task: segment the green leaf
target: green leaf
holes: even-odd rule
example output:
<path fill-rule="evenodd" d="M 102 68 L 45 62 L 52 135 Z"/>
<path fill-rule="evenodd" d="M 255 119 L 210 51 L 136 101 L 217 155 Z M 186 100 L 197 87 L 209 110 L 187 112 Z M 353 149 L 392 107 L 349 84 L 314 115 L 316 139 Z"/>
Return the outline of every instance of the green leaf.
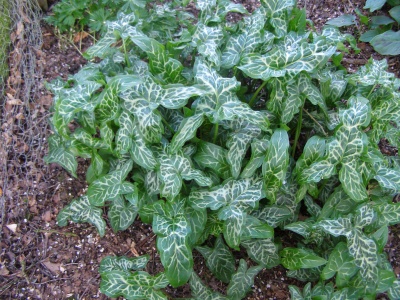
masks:
<path fill-rule="evenodd" d="M 192 44 L 197 47 L 198 53 L 202 55 L 206 59 L 215 64 L 217 67 L 220 66 L 220 54 L 218 48 L 222 41 L 223 37 L 223 33 L 222 29 L 218 26 L 210 27 L 202 23 L 198 23 L 196 26 L 197 30 L 192 37 Z"/>
<path fill-rule="evenodd" d="M 243 299 L 254 284 L 254 277 L 262 270 L 262 266 L 257 266 L 248 268 L 245 260 L 241 259 L 239 265 L 237 272 L 233 275 L 228 287 L 227 291 L 227 295 L 230 299 L 235 300 L 239 300 Z"/>
<path fill-rule="evenodd" d="M 261 2 L 264 9 L 265 7 L 265 15 L 269 18 L 269 22 L 274 29 L 276 34 L 279 38 L 285 36 L 287 32 L 288 23 L 289 15 L 288 17 L 289 12 L 294 5 L 295 7 L 295 1 L 291 0 L 286 0 L 282 1 L 278 0 L 263 0 Z"/>
<path fill-rule="evenodd" d="M 49 149 L 49 153 L 44 158 L 45 163 L 56 163 L 60 165 L 69 172 L 77 179 L 76 169 L 77 171 L 77 162 L 74 154 L 73 154 L 63 145 L 61 137 L 53 133 L 48 139 Z"/>
<path fill-rule="evenodd" d="M 267 195 L 268 198 L 275 201 L 276 193 L 283 183 L 285 179 L 287 170 L 289 163 L 289 155 L 288 151 L 289 147 L 289 139 L 288 135 L 286 131 L 282 129 L 277 129 L 272 136 L 270 142 L 265 160 L 262 167 L 262 171 L 264 178 Z"/>
<path fill-rule="evenodd" d="M 367 0 L 365 5 L 364 8 L 365 9 L 369 9 L 371 13 L 372 12 L 376 10 L 378 10 L 382 8 L 386 1 L 387 0 Z"/>
<path fill-rule="evenodd" d="M 165 270 L 165 274 L 169 282 L 174 288 L 183 285 L 188 281 L 193 270 L 193 262 L 192 251 L 189 246 L 190 225 L 184 214 L 182 202 L 179 201 L 171 204 L 170 203 L 158 202 L 155 206 L 155 210 L 156 212 L 153 218 L 153 229 L 157 237 L 157 248 L 160 254 L 160 258 Z"/>
<path fill-rule="evenodd" d="M 99 271 L 100 274 L 114 270 L 129 271 L 133 270 L 134 271 L 140 270 L 145 268 L 150 258 L 150 255 L 144 255 L 142 256 L 129 258 L 124 256 L 107 256 L 103 258 L 100 264 Z"/>
<path fill-rule="evenodd" d="M 242 165 L 242 162 L 246 154 L 248 147 L 252 140 L 258 136 L 262 132 L 259 128 L 250 124 L 246 125 L 241 128 L 238 128 L 233 132 L 229 134 L 226 146 L 229 150 L 227 156 L 227 162 L 231 167 L 231 173 L 234 178 L 238 177 L 240 173 Z"/>
<path fill-rule="evenodd" d="M 195 162 L 204 168 L 209 168 L 215 171 L 218 175 L 224 179 L 230 178 L 230 168 L 226 159 L 227 154 L 227 150 L 217 145 L 207 142 L 201 141 L 198 145 L 197 151 L 193 158 Z"/>
<path fill-rule="evenodd" d="M 358 269 L 355 263 L 353 258 L 348 251 L 346 243 L 340 242 L 342 243 L 337 244 L 335 248 L 330 255 L 327 263 L 323 269 L 321 275 L 322 280 L 327 280 L 331 278 L 336 274 L 336 284 L 340 287 L 346 286 L 352 277 L 357 273 Z"/>
<path fill-rule="evenodd" d="M 396 6 L 389 10 L 389 15 L 390 13 L 391 17 L 395 19 L 397 23 L 400 23 L 400 5 L 398 6 Z"/>
<path fill-rule="evenodd" d="M 307 42 L 304 37 L 298 36 L 291 32 L 285 37 L 283 41 L 275 46 L 265 55 L 253 54 L 248 55 L 243 59 L 243 63 L 239 68 L 247 75 L 252 78 L 261 79 L 265 81 L 273 77 L 282 77 L 288 74 L 292 76 L 298 74 L 303 71 L 312 72 L 327 61 L 335 52 L 335 47 L 328 45 L 324 39 L 317 39 L 312 43 Z"/>
<path fill-rule="evenodd" d="M 400 53 L 400 31 L 396 32 L 391 30 L 385 32 L 374 37 L 370 42 L 370 43 L 374 48 L 374 50 L 383 55 L 399 55 Z"/>
<path fill-rule="evenodd" d="M 227 300 L 227 298 L 219 293 L 213 291 L 202 283 L 201 279 L 193 272 L 190 279 L 190 285 L 192 293 L 192 295 L 194 299 L 215 300 Z"/>
<path fill-rule="evenodd" d="M 108 216 L 111 226 L 115 232 L 127 229 L 134 221 L 137 215 L 138 211 L 138 207 L 130 202 L 125 201 L 123 197 L 119 196 L 111 202 L 111 206 L 108 212 Z"/>
<path fill-rule="evenodd" d="M 374 206 L 374 208 L 380 215 L 380 219 L 385 222 L 389 225 L 394 225 L 400 223 L 400 203 L 382 203 Z"/>
<path fill-rule="evenodd" d="M 382 168 L 380 168 L 374 178 L 378 181 L 381 186 L 385 188 L 390 189 L 396 192 L 396 193 L 400 192 L 400 172 L 392 169 Z"/>
<path fill-rule="evenodd" d="M 178 195 L 181 189 L 182 185 L 182 180 L 195 180 L 198 185 L 203 186 L 210 186 L 212 183 L 211 179 L 208 177 L 201 171 L 193 167 L 191 162 L 188 158 L 184 157 L 182 153 L 180 152 L 175 154 L 168 154 L 164 153 L 159 157 L 160 167 L 160 175 L 163 182 L 162 192 L 163 196 L 171 199 Z"/>
<path fill-rule="evenodd" d="M 244 19 L 245 26 L 239 34 L 231 36 L 228 41 L 225 49 L 222 54 L 221 61 L 222 61 L 221 66 L 224 68 L 228 69 L 238 65 L 241 60 L 248 54 L 253 52 L 263 43 L 273 38 L 272 34 L 267 33 L 265 34 L 263 33 L 263 29 L 265 22 L 265 16 L 258 9 L 253 15 L 249 17 Z"/>
<path fill-rule="evenodd" d="M 240 177 L 244 178 L 253 176 L 256 171 L 262 164 L 263 163 L 268 150 L 269 142 L 268 140 L 259 140 L 255 139 L 251 144 L 251 157 L 248 163 L 243 170 L 240 176 Z"/>
<path fill-rule="evenodd" d="M 197 129 L 200 127 L 204 120 L 204 118 L 202 114 L 198 114 L 200 115 L 195 115 L 188 118 L 185 118 L 180 125 L 180 126 L 173 138 L 170 145 L 170 149 L 171 153 L 175 153 L 180 149 L 181 149 L 185 142 L 193 138 L 196 134 Z"/>
<path fill-rule="evenodd" d="M 136 188 L 133 184 L 128 182 L 123 182 L 132 168 L 132 162 L 128 161 L 119 169 L 115 170 L 108 174 L 101 177 L 93 182 L 89 187 L 87 192 L 87 196 L 91 204 L 95 206 L 103 206 L 105 201 L 112 200 L 122 194 L 128 194 L 134 192 Z"/>
<path fill-rule="evenodd" d="M 102 210 L 94 206 L 89 202 L 89 198 L 87 196 L 83 196 L 74 200 L 60 211 L 57 217 L 57 221 L 59 226 L 65 226 L 68 224 L 68 220 L 72 220 L 74 222 L 81 223 L 86 222 L 91 224 L 95 226 L 98 231 L 100 236 L 104 236 L 105 232 L 106 224 L 102 217 Z"/>
<path fill-rule="evenodd" d="M 159 290 L 165 288 L 168 284 L 165 274 L 162 273 L 154 277 L 145 272 L 139 271 L 133 273 L 124 271 L 110 271 L 102 273 L 100 288 L 101 292 L 109 297 L 114 298 L 122 296 L 130 300 L 148 299 L 153 300 L 166 300 L 168 299 L 166 295 Z"/>
<path fill-rule="evenodd" d="M 281 262 L 284 267 L 290 270 L 297 270 L 303 268 L 312 268 L 320 266 L 326 264 L 327 262 L 326 260 L 316 255 L 310 250 L 303 249 L 299 248 L 293 248 L 287 247 L 280 251 Z"/>
<path fill-rule="evenodd" d="M 271 226 L 275 228 L 276 227 L 281 223 L 286 220 L 292 217 L 292 211 L 288 208 L 284 206 L 273 205 L 271 206 L 265 206 L 255 213 L 255 216 L 261 220 L 268 223 Z"/>
<path fill-rule="evenodd" d="M 356 16 L 354 15 L 348 14 L 344 14 L 340 16 L 333 19 L 331 19 L 325 24 L 335 26 L 337 27 L 341 27 L 355 25 L 356 23 Z"/>
<path fill-rule="evenodd" d="M 271 239 L 254 239 L 250 240 L 241 241 L 241 245 L 247 250 L 247 253 L 252 260 L 261 266 L 269 269 L 277 266 L 280 262 L 280 258 L 278 252 L 278 247 L 273 243 Z"/>
<path fill-rule="evenodd" d="M 398 278 L 395 282 L 394 280 L 393 286 L 388 290 L 388 294 L 391 300 L 399 299 L 400 297 L 400 281 Z"/>
<path fill-rule="evenodd" d="M 357 166 L 357 162 L 354 160 L 348 163 L 344 164 L 339 172 L 339 180 L 341 181 L 343 188 L 348 195 L 355 201 L 360 202 L 366 200 L 368 197 L 367 191 L 365 186 L 364 186 L 361 174 L 356 170 L 358 170 Z"/>
<path fill-rule="evenodd" d="M 206 265 L 216 277 L 223 282 L 228 283 L 230 282 L 232 275 L 235 271 L 235 260 L 231 252 L 224 242 L 221 236 L 218 236 L 215 242 L 214 248 L 210 248 L 205 246 L 199 246 L 195 248 L 202 254 L 206 261 Z"/>

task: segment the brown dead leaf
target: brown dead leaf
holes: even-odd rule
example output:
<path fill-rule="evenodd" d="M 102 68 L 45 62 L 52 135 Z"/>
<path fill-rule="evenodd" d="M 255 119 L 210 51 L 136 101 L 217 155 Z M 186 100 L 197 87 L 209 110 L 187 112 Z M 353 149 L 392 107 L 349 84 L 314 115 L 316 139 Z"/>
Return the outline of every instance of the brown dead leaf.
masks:
<path fill-rule="evenodd" d="M 56 275 L 60 272 L 61 263 L 52 263 L 47 259 L 41 263 L 51 272 Z"/>
<path fill-rule="evenodd" d="M 48 210 L 42 215 L 42 220 L 48 223 L 50 222 L 52 218 L 51 212 L 52 211 Z"/>
<path fill-rule="evenodd" d="M 76 43 L 83 40 L 85 38 L 90 34 L 84 31 L 81 32 L 77 32 L 79 33 L 75 34 L 74 39 L 74 43 Z"/>
<path fill-rule="evenodd" d="M 18 113 L 15 117 L 16 119 L 21 120 L 25 119 L 25 117 L 23 113 Z"/>
<path fill-rule="evenodd" d="M 17 36 L 21 36 L 22 35 L 24 30 L 24 26 L 22 21 L 21 21 L 17 23 L 17 28 L 16 32 Z"/>
<path fill-rule="evenodd" d="M 134 241 L 132 241 L 130 247 L 130 249 L 133 255 L 137 257 L 140 256 L 135 247 L 136 247 L 136 245 Z"/>
<path fill-rule="evenodd" d="M 7 93 L 7 104 L 10 105 L 23 105 L 23 102 L 19 99 L 14 98 L 14 96 L 9 93 Z"/>
<path fill-rule="evenodd" d="M 9 274 L 10 273 L 8 269 L 6 267 L 2 266 L 0 269 L 0 276 L 5 276 Z"/>

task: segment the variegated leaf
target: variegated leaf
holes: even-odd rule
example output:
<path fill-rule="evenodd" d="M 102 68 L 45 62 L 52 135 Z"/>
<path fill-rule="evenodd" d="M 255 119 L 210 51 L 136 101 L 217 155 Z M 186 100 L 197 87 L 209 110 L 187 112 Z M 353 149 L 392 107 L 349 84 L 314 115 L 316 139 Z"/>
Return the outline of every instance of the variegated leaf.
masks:
<path fill-rule="evenodd" d="M 101 277 L 101 281 L 100 288 L 101 292 L 109 297 L 114 298 L 122 296 L 128 299 L 137 300 L 141 299 L 158 300 L 168 300 L 167 296 L 160 290 L 164 288 L 169 284 L 165 274 L 162 273 L 154 277 L 143 271 L 138 271 L 133 273 L 125 271 L 111 271 L 109 272 L 104 272 Z"/>
<path fill-rule="evenodd" d="M 132 271 L 141 270 L 145 268 L 150 258 L 148 254 L 142 256 L 129 258 L 125 256 L 107 256 L 103 258 L 100 264 L 99 270 L 99 274 L 115 270 L 128 271 Z"/>
<path fill-rule="evenodd" d="M 327 263 L 322 271 L 321 276 L 322 280 L 327 280 L 331 278 L 336 274 L 336 283 L 338 287 L 342 287 L 346 286 L 351 277 L 357 273 L 358 269 L 355 263 L 353 258 L 348 251 L 346 243 L 340 242 L 335 248 L 330 255 Z"/>
<path fill-rule="evenodd" d="M 112 201 L 111 206 L 108 211 L 108 216 L 111 226 L 115 232 L 127 229 L 134 221 L 137 215 L 138 211 L 138 207 L 130 202 L 127 202 L 122 196 L 118 196 Z"/>
<path fill-rule="evenodd" d="M 192 247 L 198 243 L 205 229 L 207 221 L 207 213 L 206 209 L 198 209 L 196 210 L 190 207 L 186 207 L 185 209 L 186 217 L 189 223 L 190 223 L 191 233 L 190 232 L 189 238 L 190 246 Z"/>
<path fill-rule="evenodd" d="M 326 264 L 327 262 L 326 260 L 320 257 L 315 254 L 310 250 L 299 248 L 292 248 L 288 247 L 280 251 L 281 262 L 284 267 L 290 270 L 297 270 L 303 268 L 314 268 Z"/>
<path fill-rule="evenodd" d="M 219 51 L 217 50 L 222 41 L 223 37 L 223 32 L 220 26 L 209 27 L 202 23 L 198 23 L 196 27 L 198 28 L 192 37 L 192 42 L 193 46 L 197 47 L 198 53 L 202 55 L 206 59 L 213 63 L 218 67 L 221 63 L 220 60 L 221 60 Z"/>
<path fill-rule="evenodd" d="M 341 181 L 343 188 L 348 195 L 355 201 L 360 202 L 366 200 L 368 196 L 366 188 L 363 183 L 362 175 L 358 171 L 357 165 L 358 165 L 356 160 L 351 161 L 343 164 L 339 172 L 339 180 Z"/>
<path fill-rule="evenodd" d="M 380 203 L 382 204 L 378 204 L 373 207 L 380 215 L 380 219 L 387 223 L 389 225 L 394 225 L 400 223 L 400 203 Z"/>
<path fill-rule="evenodd" d="M 227 161 L 231 167 L 231 173 L 234 178 L 238 177 L 240 173 L 243 159 L 247 151 L 249 145 L 251 141 L 259 135 L 261 131 L 258 127 L 254 126 L 248 126 L 230 133 L 226 145 L 229 150 L 227 156 Z"/>
<path fill-rule="evenodd" d="M 180 152 L 175 154 L 162 154 L 159 159 L 160 165 L 160 175 L 163 182 L 162 192 L 163 196 L 171 199 L 178 195 L 181 189 L 182 185 L 182 179 L 189 180 L 195 180 L 198 185 L 203 186 L 210 186 L 212 183 L 211 179 L 206 176 L 203 172 L 193 167 L 191 161 L 187 158 L 183 156 L 184 155 Z"/>
<path fill-rule="evenodd" d="M 282 77 L 288 74 L 292 76 L 298 74 L 303 71 L 312 72 L 329 59 L 335 53 L 335 47 L 329 45 L 323 38 L 317 39 L 312 43 L 307 42 L 305 38 L 296 34 L 291 32 L 285 37 L 283 41 L 275 46 L 265 55 L 255 54 L 251 54 L 247 56 L 242 60 L 243 64 L 239 68 L 247 75 L 252 78 L 261 79 L 265 81 L 273 77 Z"/>
<path fill-rule="evenodd" d="M 352 229 L 353 227 L 349 218 L 339 218 L 337 219 L 330 220 L 326 219 L 319 222 L 314 226 L 320 227 L 325 231 L 332 235 L 337 237 L 338 236 L 343 235 L 347 237 L 349 237 L 352 233 Z"/>
<path fill-rule="evenodd" d="M 292 211 L 288 208 L 284 206 L 273 205 L 271 206 L 265 206 L 259 210 L 260 211 L 254 213 L 255 216 L 261 220 L 268 223 L 271 226 L 275 228 L 276 227 L 281 223 L 293 216 L 292 215 Z"/>
<path fill-rule="evenodd" d="M 128 161 L 119 169 L 115 170 L 108 174 L 98 179 L 92 183 L 89 187 L 87 192 L 87 196 L 91 204 L 95 206 L 103 206 L 106 201 L 114 199 L 119 195 L 124 194 L 128 194 L 134 192 L 136 188 L 133 184 L 128 182 L 123 182 L 132 168 L 132 162 Z"/>
<path fill-rule="evenodd" d="M 66 226 L 69 220 L 80 223 L 84 222 L 88 222 L 96 227 L 98 231 L 100 236 L 104 236 L 106 224 L 102 217 L 102 210 L 92 205 L 89 201 L 88 196 L 83 196 L 74 200 L 67 206 L 62 209 L 59 213 L 57 217 L 57 221 L 59 226 Z"/>
<path fill-rule="evenodd" d="M 251 144 L 251 157 L 249 161 L 243 170 L 240 176 L 242 178 L 250 177 L 253 176 L 257 169 L 261 166 L 264 161 L 267 154 L 268 147 L 269 145 L 269 141 L 264 139 L 260 140 L 254 140 Z"/>
<path fill-rule="evenodd" d="M 363 279 L 370 284 L 376 284 L 378 279 L 378 268 L 377 266 L 378 262 L 377 247 L 375 242 L 364 234 L 360 228 L 356 228 L 348 238 L 348 247 L 349 253 L 353 256 L 355 260 L 355 264 L 360 268 L 360 273 Z"/>
<path fill-rule="evenodd" d="M 237 272 L 233 275 L 231 280 L 228 286 L 227 292 L 227 296 L 232 300 L 239 300 L 243 299 L 254 284 L 254 277 L 262 270 L 262 266 L 256 266 L 248 268 L 245 260 L 241 259 L 239 265 Z"/>
<path fill-rule="evenodd" d="M 400 192 L 400 171 L 399 171 L 392 169 L 384 168 L 380 168 L 374 178 L 377 180 L 382 187 L 392 190 L 397 193 Z"/>
<path fill-rule="evenodd" d="M 232 275 L 235 271 L 235 260 L 231 252 L 224 242 L 221 236 L 218 236 L 215 243 L 214 248 L 210 248 L 206 246 L 199 246 L 195 249 L 202 254 L 206 261 L 206 265 L 216 277 L 216 278 L 228 284 L 231 279 Z"/>
<path fill-rule="evenodd" d="M 222 67 L 228 69 L 238 65 L 241 59 L 249 53 L 255 52 L 258 46 L 267 40 L 272 39 L 273 35 L 269 33 L 265 34 L 262 30 L 265 24 L 265 17 L 259 9 L 251 16 L 244 19 L 246 26 L 241 33 L 230 37 L 221 58 L 222 63 L 221 64 Z"/>
<path fill-rule="evenodd" d="M 140 77 L 133 75 L 117 75 L 110 80 L 105 88 L 101 93 L 98 98 L 99 103 L 95 109 L 96 119 L 100 122 L 106 122 L 112 120 L 114 120 L 120 108 L 119 94 L 125 91 L 131 87 L 140 83 L 141 81 Z"/>
<path fill-rule="evenodd" d="M 274 235 L 274 231 L 272 227 L 265 222 L 262 221 L 253 216 L 247 215 L 246 217 L 246 221 L 245 226 L 242 232 L 242 236 L 241 239 L 242 241 L 246 239 L 265 239 L 272 238 Z"/>
<path fill-rule="evenodd" d="M 190 225 L 184 214 L 183 202 L 168 203 L 158 202 L 154 207 L 156 212 L 153 218 L 153 229 L 157 236 L 157 248 L 160 254 L 161 261 L 165 269 L 165 273 L 169 282 L 174 288 L 182 285 L 188 281 L 193 270 L 193 262 L 192 251 L 189 246 Z"/>
<path fill-rule="evenodd" d="M 48 139 L 49 149 L 49 153 L 44 158 L 45 163 L 56 163 L 60 165 L 69 172 L 76 178 L 77 176 L 76 172 L 77 168 L 77 162 L 74 154 L 69 151 L 63 144 L 59 135 L 53 134 Z"/>
<path fill-rule="evenodd" d="M 209 168 L 215 171 L 221 178 L 226 179 L 230 177 L 230 167 L 228 163 L 226 158 L 227 154 L 227 150 L 217 145 L 207 142 L 201 141 L 198 145 L 197 151 L 193 158 L 195 162 L 199 165 L 204 168 Z"/>
<path fill-rule="evenodd" d="M 278 252 L 278 248 L 271 239 L 253 239 L 251 240 L 241 241 L 241 245 L 247 249 L 247 253 L 252 260 L 258 264 L 264 267 L 269 269 L 277 266 L 280 262 L 280 258 Z"/>
<path fill-rule="evenodd" d="M 286 173 L 289 163 L 289 156 L 288 152 L 289 146 L 289 140 L 287 132 L 282 129 L 277 129 L 272 136 L 269 145 L 267 155 L 264 162 L 262 167 L 262 171 L 264 178 L 267 195 L 268 198 L 275 201 L 276 193 L 283 183 L 285 179 Z"/>
<path fill-rule="evenodd" d="M 210 300 L 228 300 L 228 298 L 224 296 L 217 292 L 212 291 L 211 289 L 204 285 L 200 278 L 193 272 L 190 279 L 190 285 L 192 293 L 193 299 L 193 300 L 197 299 Z"/>
<path fill-rule="evenodd" d="M 200 127 L 204 120 L 204 118 L 202 114 L 198 114 L 190 117 L 183 120 L 178 130 L 172 139 L 170 146 L 170 149 L 171 153 L 175 153 L 180 149 L 181 149 L 185 142 L 189 140 L 194 137 L 198 128 Z"/>

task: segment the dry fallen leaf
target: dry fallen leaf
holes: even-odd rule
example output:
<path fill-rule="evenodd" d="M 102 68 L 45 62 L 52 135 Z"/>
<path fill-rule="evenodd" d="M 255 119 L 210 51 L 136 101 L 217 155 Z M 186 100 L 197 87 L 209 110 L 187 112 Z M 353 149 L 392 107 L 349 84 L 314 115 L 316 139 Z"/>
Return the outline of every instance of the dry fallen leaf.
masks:
<path fill-rule="evenodd" d="M 41 263 L 50 271 L 54 274 L 56 274 L 60 271 L 61 265 L 60 263 L 54 263 L 50 262 L 47 258 L 47 260 Z"/>
<path fill-rule="evenodd" d="M 134 256 L 138 257 L 139 256 L 140 256 L 135 247 L 136 245 L 134 241 L 132 241 L 130 247 L 130 249 Z"/>
<path fill-rule="evenodd" d="M 7 228 L 14 233 L 16 233 L 17 227 L 19 225 L 15 224 L 10 224 L 5 226 L 7 227 Z"/>
<path fill-rule="evenodd" d="M 84 31 L 81 32 L 78 32 L 74 37 L 74 43 L 76 43 L 83 40 L 85 38 L 90 34 Z"/>
<path fill-rule="evenodd" d="M 3 267 L 0 268 L 0 276 L 5 276 L 9 274 L 10 273 L 8 269 L 7 268 L 3 266 Z"/>

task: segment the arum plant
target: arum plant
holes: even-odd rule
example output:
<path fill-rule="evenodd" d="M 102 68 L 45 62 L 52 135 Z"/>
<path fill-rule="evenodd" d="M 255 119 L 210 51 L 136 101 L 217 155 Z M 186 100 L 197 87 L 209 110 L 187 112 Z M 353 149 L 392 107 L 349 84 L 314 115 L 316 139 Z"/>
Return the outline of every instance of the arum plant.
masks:
<path fill-rule="evenodd" d="M 122 296 L 128 299 L 167 299 L 165 286 L 179 287 L 189 282 L 192 299 L 243 299 L 250 290 L 259 271 L 281 265 L 287 269 L 287 276 L 308 282 L 302 287 L 289 287 L 293 299 L 371 299 L 384 292 L 392 299 L 399 299 L 400 283 L 390 266 L 384 251 L 389 226 L 400 222 L 400 205 L 392 200 L 400 190 L 400 172 L 398 160 L 380 154 L 378 140 L 385 138 L 395 145 L 399 145 L 400 98 L 398 80 L 387 71 L 385 61 L 372 61 L 352 75 L 337 69 L 330 61 L 337 52 L 337 45 L 349 38 L 333 27 L 326 27 L 319 33 L 306 31 L 305 11 L 297 9 L 294 0 L 263 0 L 260 7 L 250 15 L 241 5 L 222 0 L 198 0 L 196 4 L 198 18 L 189 23 L 187 16 L 179 13 L 187 3 L 175 0 L 176 10 L 151 10 L 145 14 L 140 10 L 130 14 L 120 11 L 115 21 L 107 22 L 105 35 L 85 53 L 89 59 L 100 58 L 100 62 L 91 62 L 66 81 L 57 80 L 47 85 L 54 95 L 54 112 L 51 118 L 53 134 L 49 139 L 49 152 L 45 159 L 59 164 L 76 177 L 77 157 L 91 159 L 86 178 L 89 184 L 86 195 L 74 200 L 59 213 L 59 226 L 66 226 L 69 220 L 89 223 L 95 226 L 102 237 L 107 230 L 107 220 L 115 232 L 129 228 L 137 217 L 151 225 L 157 237 L 156 245 L 164 271 L 154 275 L 143 271 L 149 258 L 107 257 L 101 263 L 101 291 L 110 297 Z M 210 273 L 228 285 L 224 294 L 211 290 L 194 270 L 193 250 L 201 254 Z M 165 22 L 180 20 L 179 26 L 149 26 L 146 21 L 149 16 Z M 282 232 L 295 232 L 289 247 L 283 247 L 280 237 L 274 233 L 277 228 Z M 234 25 L 224 19 L 228 12 L 242 12 L 243 18 Z M 249 259 L 237 261 L 233 250 L 246 250 Z"/>

